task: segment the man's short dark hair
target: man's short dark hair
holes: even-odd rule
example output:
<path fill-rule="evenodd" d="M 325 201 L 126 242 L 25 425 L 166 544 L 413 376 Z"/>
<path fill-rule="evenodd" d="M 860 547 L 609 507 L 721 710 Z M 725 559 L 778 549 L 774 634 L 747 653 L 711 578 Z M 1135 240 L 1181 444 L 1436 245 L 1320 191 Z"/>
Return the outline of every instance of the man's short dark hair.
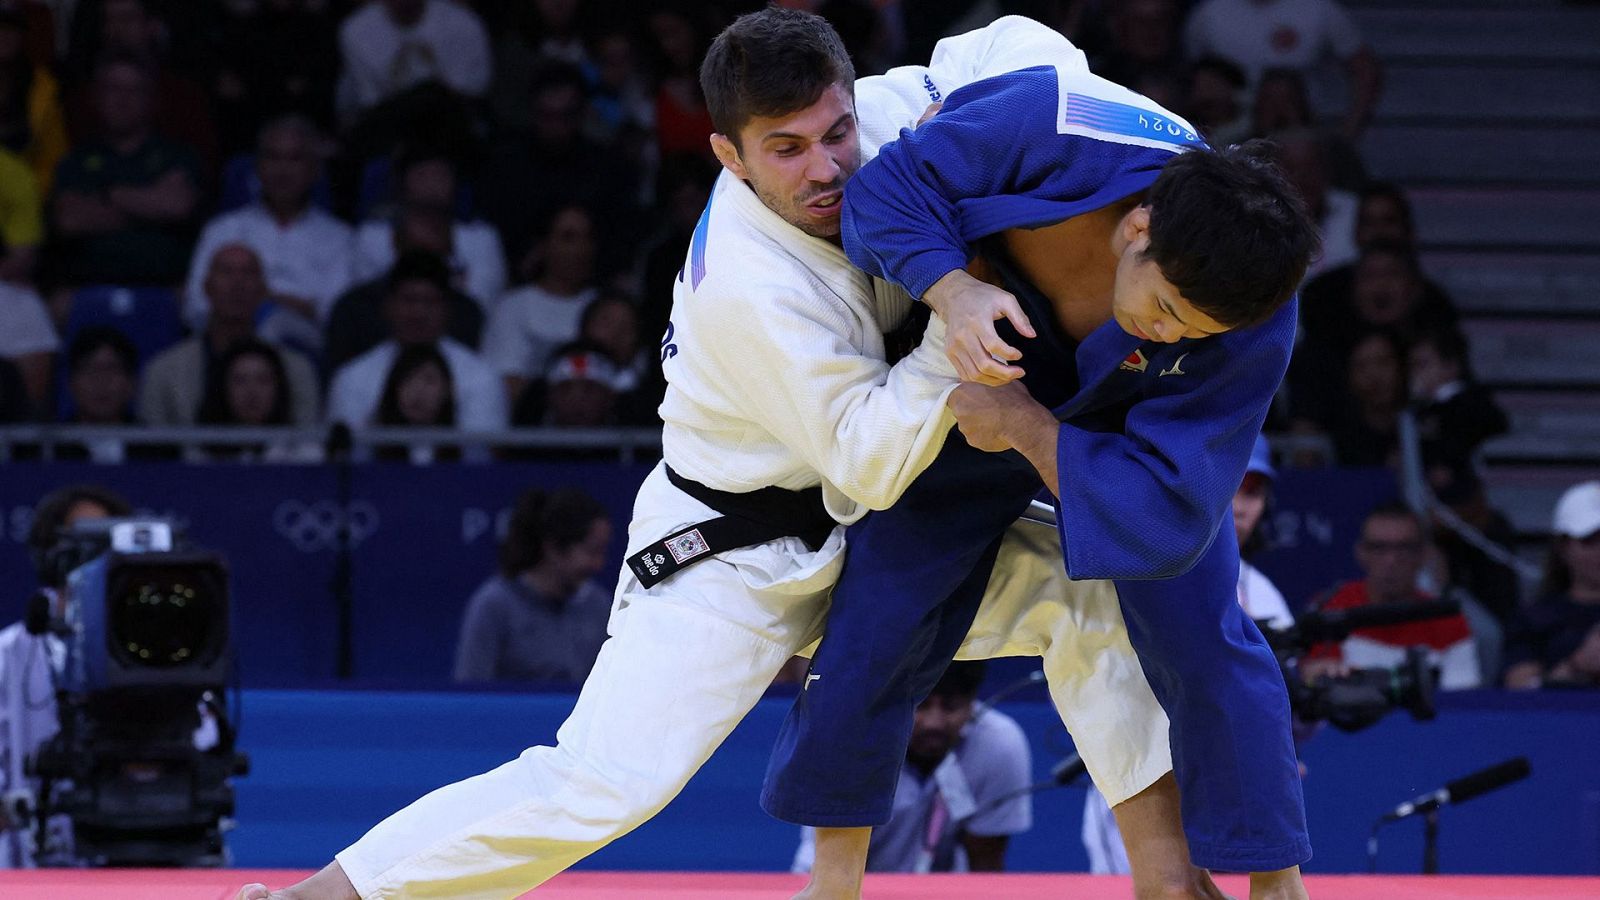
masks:
<path fill-rule="evenodd" d="M 540 562 L 546 541 L 562 549 L 581 543 L 588 536 L 594 522 L 607 518 L 607 511 L 601 503 L 583 491 L 573 488 L 565 488 L 550 492 L 533 487 L 522 494 L 514 507 L 506 537 L 500 546 L 499 561 L 502 574 L 512 578 Z"/>
<path fill-rule="evenodd" d="M 90 484 L 75 484 L 56 489 L 42 498 L 36 506 L 26 540 L 27 547 L 42 580 L 52 577 L 45 571 L 47 554 L 58 543 L 60 530 L 64 527 L 68 513 L 75 506 L 83 502 L 91 502 L 103 507 L 111 517 L 124 517 L 132 515 L 132 505 L 119 494 L 102 486 Z"/>
<path fill-rule="evenodd" d="M 121 331 L 114 327 L 97 325 L 83 328 L 73 339 L 67 349 L 67 368 L 69 373 L 74 372 L 101 348 L 110 348 L 116 355 L 123 369 L 132 377 L 138 370 L 139 352 L 135 344 Z"/>
<path fill-rule="evenodd" d="M 815 103 L 831 85 L 840 84 L 853 95 L 855 76 L 853 64 L 838 34 L 826 20 L 811 13 L 774 7 L 741 16 L 715 38 L 700 67 L 700 83 L 715 130 L 738 145 L 740 129 L 753 117 L 775 117 L 799 111 Z"/>
<path fill-rule="evenodd" d="M 1156 262 L 1165 278 L 1197 309 L 1228 327 L 1245 327 L 1265 322 L 1294 294 L 1319 243 L 1316 227 L 1299 197 L 1273 162 L 1270 142 L 1252 141 L 1223 149 L 1198 148 L 1178 155 L 1166 164 L 1146 197 L 1151 210 L 1150 241 L 1144 255 Z"/>
<path fill-rule="evenodd" d="M 986 674 L 986 667 L 982 661 L 955 660 L 951 662 L 931 692 L 931 696 L 972 698 L 976 696 Z"/>
<path fill-rule="evenodd" d="M 1409 198 L 1402 187 L 1393 182 L 1383 181 L 1371 181 L 1360 191 L 1360 201 L 1362 205 L 1373 199 L 1386 199 L 1392 201 L 1400 211 L 1408 231 L 1414 231 L 1414 220 L 1413 209 Z"/>
<path fill-rule="evenodd" d="M 1380 504 L 1371 510 L 1363 520 L 1362 529 L 1363 534 L 1367 524 L 1378 519 L 1403 519 L 1411 523 L 1416 529 L 1419 535 L 1427 534 L 1423 522 L 1414 510 L 1403 502 L 1398 500 L 1392 500 Z"/>
<path fill-rule="evenodd" d="M 391 295 L 405 282 L 416 280 L 425 281 L 434 285 L 448 298 L 451 286 L 451 273 L 448 265 L 439 255 L 422 250 L 407 250 L 401 254 L 389 272 L 387 280 L 387 290 Z"/>

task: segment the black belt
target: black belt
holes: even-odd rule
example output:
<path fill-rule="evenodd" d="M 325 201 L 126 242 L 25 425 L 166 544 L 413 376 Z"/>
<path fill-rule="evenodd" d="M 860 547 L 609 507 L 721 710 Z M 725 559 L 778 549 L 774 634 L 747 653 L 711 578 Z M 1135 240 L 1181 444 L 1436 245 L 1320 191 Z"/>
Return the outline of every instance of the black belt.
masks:
<path fill-rule="evenodd" d="M 684 478 L 667 466 L 666 475 L 674 486 L 722 515 L 683 528 L 628 557 L 626 562 L 644 588 L 652 587 L 683 568 L 715 554 L 792 536 L 800 539 L 813 552 L 821 548 L 836 524 L 825 508 L 820 487 L 796 491 L 773 487 L 740 493 L 717 490 Z"/>

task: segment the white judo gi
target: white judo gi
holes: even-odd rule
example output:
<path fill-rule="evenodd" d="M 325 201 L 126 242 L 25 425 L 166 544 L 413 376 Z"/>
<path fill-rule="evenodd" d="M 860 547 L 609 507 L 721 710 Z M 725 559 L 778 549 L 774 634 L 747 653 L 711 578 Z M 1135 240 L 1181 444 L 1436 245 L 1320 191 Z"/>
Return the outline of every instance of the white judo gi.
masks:
<path fill-rule="evenodd" d="M 893 501 L 936 456 L 953 423 L 943 403 L 957 379 L 944 354 L 942 323 L 935 317 L 921 346 L 893 367 L 885 363 L 883 335 L 901 322 L 913 302 L 902 291 L 854 269 L 838 246 L 799 231 L 763 205 L 750 188 L 725 172 L 719 180 L 678 284 L 664 354 L 669 387 L 662 407 L 664 458 L 679 475 L 721 491 L 822 487 L 827 509 L 840 524 L 816 552 L 794 537 L 713 555 L 647 590 L 623 567 L 606 642 L 554 747 L 535 747 L 489 773 L 434 791 L 383 822 L 336 858 L 364 899 L 440 897 L 487 900 L 515 897 L 646 821 L 669 802 L 757 701 L 786 661 L 821 637 L 829 590 L 842 569 L 846 524 Z M 1024 522 L 1011 530 L 961 657 L 1041 655 L 1053 699 L 1098 784 L 1115 803 L 1137 794 L 1171 768 L 1166 722 L 1128 641 L 1114 589 L 1109 583 L 1066 581 L 1058 539 L 1050 529 Z M 1083 56 L 1056 33 L 1026 19 L 1006 18 L 986 29 L 942 42 L 931 67 L 911 67 L 857 82 L 863 153 L 870 154 L 949 90 L 990 74 Z M 660 466 L 641 485 L 629 531 L 629 556 L 680 528 L 718 514 L 671 484 Z"/>

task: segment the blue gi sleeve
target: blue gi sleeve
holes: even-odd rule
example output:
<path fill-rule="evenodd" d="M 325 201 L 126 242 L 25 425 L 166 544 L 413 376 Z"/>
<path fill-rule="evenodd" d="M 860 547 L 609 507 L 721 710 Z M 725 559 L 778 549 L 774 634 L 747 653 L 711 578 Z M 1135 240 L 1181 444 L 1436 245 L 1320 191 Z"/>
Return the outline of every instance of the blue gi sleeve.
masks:
<path fill-rule="evenodd" d="M 1175 361 L 1160 369 L 1153 359 L 1143 393 L 1130 409 L 1120 432 L 1098 432 L 1067 422 L 1060 427 L 1057 454 L 1061 492 L 1057 514 L 1067 571 L 1073 579 L 1138 579 L 1175 577 L 1188 571 L 1201 558 L 1230 514 L 1231 500 L 1243 476 L 1253 446 L 1287 366 L 1295 329 L 1298 301 L 1292 301 L 1262 325 L 1181 344 L 1160 356 Z"/>
<path fill-rule="evenodd" d="M 952 92 L 937 115 L 913 131 L 907 128 L 847 182 L 841 228 L 844 246 L 852 262 L 867 272 L 902 285 L 916 298 L 947 273 L 967 264 L 970 242 L 1006 228 L 1052 224 L 1145 190 L 1179 146 L 1151 146 L 1149 141 L 1123 142 L 1111 131 L 1100 137 L 1058 129 L 1059 88 L 1056 68 L 1040 66 L 985 79 Z M 1139 114 L 1133 106 L 1103 103 L 1125 118 Z M 1096 78 L 1093 87 L 1122 90 Z"/>

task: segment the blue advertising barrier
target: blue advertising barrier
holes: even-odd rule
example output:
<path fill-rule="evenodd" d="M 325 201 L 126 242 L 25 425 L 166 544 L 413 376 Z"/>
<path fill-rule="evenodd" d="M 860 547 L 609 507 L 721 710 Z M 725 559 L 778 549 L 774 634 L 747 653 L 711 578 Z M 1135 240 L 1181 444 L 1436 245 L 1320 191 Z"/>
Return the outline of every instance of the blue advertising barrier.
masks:
<path fill-rule="evenodd" d="M 238 663 L 246 686 L 287 687 L 325 682 L 337 673 L 337 609 L 333 589 L 341 475 L 335 466 L 13 464 L 0 467 L 0 517 L 7 538 L 0 542 L 0 623 L 18 619 L 35 579 L 23 542 L 37 500 L 54 487 L 77 482 L 101 483 L 126 495 L 142 511 L 171 516 L 184 525 L 195 544 L 223 553 L 232 571 Z M 581 486 L 607 506 L 615 527 L 605 584 L 619 567 L 634 494 L 650 466 L 607 463 L 503 463 L 420 467 L 369 463 L 349 467 L 355 676 L 400 686 L 439 685 L 449 676 L 462 611 L 469 596 L 494 570 L 497 541 L 517 495 L 528 487 Z M 1277 546 L 1257 559 L 1294 605 L 1355 571 L 1350 549 L 1366 510 L 1395 494 L 1392 478 L 1381 470 L 1289 471 L 1280 477 L 1270 521 Z"/>
<path fill-rule="evenodd" d="M 1440 867 L 1447 873 L 1600 874 L 1600 777 L 1593 751 L 1600 743 L 1600 694 L 1548 695 L 1478 693 L 1443 697 L 1438 719 L 1420 724 L 1397 712 L 1363 733 L 1318 733 L 1302 748 L 1307 769 L 1304 783 L 1315 855 L 1307 870 L 1318 872 L 1365 871 L 1367 834 L 1374 819 L 1397 804 L 1515 755 L 1530 758 L 1531 778 L 1441 813 Z M 527 745 L 550 742 L 574 700 L 568 693 L 515 694 L 247 691 L 241 745 L 252 757 L 252 773 L 237 782 L 239 827 L 229 837 L 238 866 L 318 867 L 384 817 L 427 791 L 509 761 Z M 785 870 L 795 850 L 797 829 L 766 816 L 756 803 L 769 752 L 790 700 L 782 696 L 762 700 L 680 796 L 656 819 L 587 860 L 583 867 L 627 869 Z M 1017 870 L 1083 871 L 1088 861 L 1079 837 L 1085 790 L 1080 786 L 1037 793 L 1034 828 L 1012 841 L 1007 867 Z M 1053 709 L 1043 702 L 1005 702 L 999 706 L 1021 724 L 1032 747 L 1034 776 L 1042 779 L 1072 747 Z M 1421 859 L 1420 821 L 1412 819 L 1383 830 L 1379 871 L 1418 872 Z"/>

